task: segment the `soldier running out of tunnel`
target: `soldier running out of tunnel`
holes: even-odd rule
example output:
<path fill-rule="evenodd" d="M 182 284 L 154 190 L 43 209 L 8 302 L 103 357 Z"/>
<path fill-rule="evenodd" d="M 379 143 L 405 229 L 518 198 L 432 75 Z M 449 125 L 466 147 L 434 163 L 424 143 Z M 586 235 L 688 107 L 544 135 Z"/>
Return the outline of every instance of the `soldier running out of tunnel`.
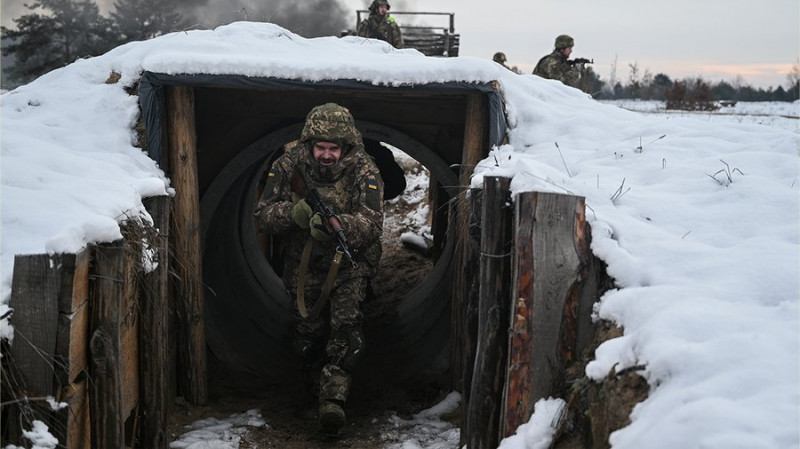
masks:
<path fill-rule="evenodd" d="M 280 238 L 285 248 L 283 280 L 288 290 L 297 300 L 293 302 L 295 330 L 292 345 L 302 361 L 307 388 L 318 395 L 319 419 L 323 431 L 335 434 L 345 423 L 344 406 L 350 391 L 351 376 L 365 350 L 362 307 L 369 279 L 375 275 L 382 251 L 380 239 L 383 226 L 383 181 L 375 164 L 365 151 L 362 138 L 348 109 L 332 102 L 313 108 L 308 114 L 298 143 L 275 160 L 268 173 L 266 183 L 255 212 L 265 231 Z M 306 189 L 316 189 L 324 200 L 333 208 L 346 236 L 356 264 L 343 260 L 332 281 L 328 279 L 338 246 L 336 238 L 326 230 L 320 214 L 314 212 L 306 199 L 299 197 L 292 187 L 292 175 L 304 177 Z M 316 315 L 303 316 L 298 307 L 301 300 L 300 290 L 311 304 L 323 297 L 323 290 L 329 291 L 325 307 Z M 307 256 L 301 256 L 308 244 Z"/>
<path fill-rule="evenodd" d="M 581 70 L 583 69 L 583 64 L 576 64 L 568 59 L 573 50 L 574 40 L 570 35 L 558 35 L 555 40 L 554 50 L 549 54 L 540 59 L 534 69 L 533 74 L 544 78 L 560 80 L 564 84 L 573 87 L 580 87 Z"/>
<path fill-rule="evenodd" d="M 396 48 L 403 48 L 404 44 L 401 31 L 394 18 L 389 15 L 390 3 L 386 0 L 374 0 L 369 8 L 370 13 L 368 17 L 360 22 L 357 28 L 357 35 L 361 37 L 379 39 L 387 42 Z"/>

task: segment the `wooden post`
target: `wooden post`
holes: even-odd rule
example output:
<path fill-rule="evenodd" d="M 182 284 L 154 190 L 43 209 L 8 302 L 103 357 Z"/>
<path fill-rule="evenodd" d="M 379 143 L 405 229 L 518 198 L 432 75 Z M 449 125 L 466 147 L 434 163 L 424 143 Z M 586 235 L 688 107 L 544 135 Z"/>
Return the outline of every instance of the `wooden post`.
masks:
<path fill-rule="evenodd" d="M 175 86 L 167 89 L 168 129 L 168 142 L 172 184 L 176 191 L 174 202 L 174 227 L 171 233 L 173 237 L 174 266 L 178 276 L 176 282 L 176 308 L 178 312 L 180 338 L 179 357 L 185 377 L 180 379 L 182 393 L 187 400 L 197 406 L 207 403 L 206 350 L 204 316 L 204 300 L 202 280 L 202 260 L 200 242 L 200 227 L 199 194 L 196 151 L 196 138 L 193 89 L 189 87 Z"/>
<path fill-rule="evenodd" d="M 464 324 L 464 303 L 468 293 L 466 289 L 468 279 L 465 275 L 464 268 L 468 263 L 465 258 L 467 253 L 466 229 L 469 225 L 469 207 L 466 195 L 475 166 L 480 160 L 484 158 L 488 150 L 488 106 L 484 96 L 480 93 L 470 93 L 467 97 L 465 112 L 465 121 L 464 140 L 461 165 L 459 172 L 459 182 L 458 197 L 454 203 L 454 216 L 449 217 L 455 222 L 457 240 L 454 253 L 453 286 L 451 290 L 451 351 L 450 364 L 453 375 L 453 384 L 455 388 L 465 392 L 469 385 L 464 385 L 461 377 L 465 368 L 471 370 L 472 366 L 464 366 L 464 350 L 461 346 Z M 466 407 L 466 403 L 462 402 L 462 408 Z"/>
<path fill-rule="evenodd" d="M 500 421 L 502 410 L 502 398 L 505 380 L 510 310 L 511 232 L 510 178 L 486 177 L 484 181 L 481 245 L 479 306 L 478 311 L 478 344 L 475 356 L 475 368 L 470 390 L 467 425 L 467 446 L 471 449 L 494 449 L 499 445 Z"/>
<path fill-rule="evenodd" d="M 556 394 L 563 386 L 563 365 L 574 357 L 578 303 L 590 256 L 585 230 L 584 198 L 551 193 L 527 192 L 518 196 L 515 202 L 515 239 L 513 279 L 513 294 L 514 302 L 511 334 L 509 338 L 509 357 L 504 401 L 503 436 L 513 435 L 518 427 L 530 418 L 536 401 Z"/>
<path fill-rule="evenodd" d="M 170 219 L 170 198 L 165 196 L 145 199 L 144 204 L 154 221 L 154 226 L 157 233 L 148 243 L 154 252 L 152 263 L 157 264 L 154 270 L 145 274 L 140 302 L 140 372 L 141 386 L 140 390 L 141 410 L 141 446 L 154 449 L 167 449 L 168 439 L 166 434 L 167 418 L 169 366 L 168 350 L 169 284 L 169 259 L 168 234 Z"/>
<path fill-rule="evenodd" d="M 464 269 L 463 273 L 465 293 L 464 302 L 462 306 L 460 319 L 463 324 L 463 328 L 460 338 L 462 364 L 461 368 L 462 392 L 462 402 L 465 410 L 470 401 L 470 387 L 472 383 L 476 349 L 478 340 L 479 305 L 481 234 L 482 230 L 481 223 L 483 189 L 469 189 L 470 204 Z M 468 413 L 461 413 L 461 429 L 467 429 Z M 464 431 L 459 447 L 465 444 L 466 433 Z"/>
<path fill-rule="evenodd" d="M 125 440 L 123 408 L 123 377 L 120 353 L 121 342 L 120 331 L 122 311 L 120 305 L 124 287 L 124 271 L 125 248 L 123 243 L 119 242 L 111 245 L 102 245 L 95 248 L 95 260 L 91 277 L 91 324 L 92 331 L 89 348 L 91 356 L 90 383 L 91 437 L 93 447 L 112 448 L 124 448 Z"/>

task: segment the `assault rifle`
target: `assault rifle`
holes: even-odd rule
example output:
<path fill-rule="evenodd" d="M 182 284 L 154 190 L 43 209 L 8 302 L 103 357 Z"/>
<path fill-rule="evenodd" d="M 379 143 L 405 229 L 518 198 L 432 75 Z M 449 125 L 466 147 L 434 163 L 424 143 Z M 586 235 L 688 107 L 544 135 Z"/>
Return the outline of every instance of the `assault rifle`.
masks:
<path fill-rule="evenodd" d="M 335 235 L 338 245 L 337 249 L 344 253 L 354 268 L 358 266 L 354 259 L 349 247 L 348 241 L 343 229 L 342 224 L 336 215 L 332 207 L 326 203 L 324 199 L 316 188 L 309 188 L 304 176 L 301 172 L 295 170 L 290 180 L 292 191 L 305 199 L 314 213 L 321 215 L 326 232 Z"/>
<path fill-rule="evenodd" d="M 585 58 L 577 58 L 575 59 L 566 61 L 571 65 L 584 64 L 593 64 L 593 59 L 590 60 Z"/>

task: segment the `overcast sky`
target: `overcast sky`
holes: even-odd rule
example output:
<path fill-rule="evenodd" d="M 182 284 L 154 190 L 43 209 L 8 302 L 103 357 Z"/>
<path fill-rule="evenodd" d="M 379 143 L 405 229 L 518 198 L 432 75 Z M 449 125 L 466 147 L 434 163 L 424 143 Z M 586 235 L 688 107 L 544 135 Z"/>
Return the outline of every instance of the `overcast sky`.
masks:
<path fill-rule="evenodd" d="M 573 35 L 576 43 L 573 56 L 593 59 L 596 72 L 606 81 L 610 81 L 614 65 L 617 81 L 628 82 L 631 64 L 637 64 L 641 72 L 664 73 L 674 79 L 700 76 L 709 81 L 734 81 L 741 75 L 743 81 L 756 87 L 787 86 L 786 74 L 800 61 L 800 8 L 797 0 L 674 0 L 659 2 L 636 0 L 576 0 L 569 2 L 548 0 L 393 0 L 392 11 L 455 12 L 455 28 L 461 39 L 461 55 L 491 58 L 496 51 L 505 51 L 510 65 L 516 65 L 525 73 L 530 73 L 538 59 L 552 50 L 554 38 L 563 33 Z M 253 0 L 208 0 L 209 7 L 237 11 L 243 6 L 257 15 L 258 9 L 269 10 L 281 5 L 283 0 L 273 0 L 263 3 Z M 2 0 L 2 25 L 13 26 L 11 19 L 26 11 L 22 5 L 25 0 Z M 371 0 L 337 0 L 343 7 L 353 11 L 350 23 L 355 24 L 355 10 L 367 6 Z M 447 26 L 447 18 L 439 16 L 429 24 Z M 409 21 L 411 17 L 398 15 L 398 22 Z M 236 20 L 236 14 L 230 13 L 231 20 Z M 292 29 L 300 34 L 307 35 L 300 30 Z M 112 0 L 101 0 L 110 5 Z"/>
<path fill-rule="evenodd" d="M 529 74 L 540 57 L 552 51 L 554 38 L 561 33 L 570 34 L 576 41 L 573 57 L 594 58 L 594 68 L 606 82 L 616 59 L 617 80 L 627 81 L 630 71 L 629 64 L 637 63 L 641 71 L 648 70 L 654 74 L 662 72 L 674 79 L 700 75 L 709 81 L 734 80 L 739 74 L 750 84 L 761 87 L 787 85 L 786 75 L 800 57 L 799 43 L 800 9 L 797 0 L 686 0 L 653 1 L 633 0 L 576 0 L 568 2 L 549 0 L 403 0 L 391 9 L 401 9 L 455 12 L 456 32 L 461 34 L 461 54 L 491 58 L 495 51 L 505 51 L 509 65 L 515 65 Z M 347 4 L 364 5 L 363 0 L 345 0 Z"/>

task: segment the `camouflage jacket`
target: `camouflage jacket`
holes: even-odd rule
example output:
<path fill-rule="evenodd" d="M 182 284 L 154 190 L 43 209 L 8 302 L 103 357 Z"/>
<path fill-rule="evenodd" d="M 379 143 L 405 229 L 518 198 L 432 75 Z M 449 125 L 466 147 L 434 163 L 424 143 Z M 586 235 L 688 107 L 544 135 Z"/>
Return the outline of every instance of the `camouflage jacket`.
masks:
<path fill-rule="evenodd" d="M 383 183 L 378 169 L 361 144 L 344 154 L 338 165 L 342 168 L 326 179 L 322 177 L 306 145 L 299 143 L 277 158 L 270 168 L 264 189 L 255 211 L 265 232 L 281 236 L 285 252 L 285 270 L 295 270 L 299 264 L 303 248 L 310 236 L 309 230 L 300 228 L 292 219 L 292 209 L 298 197 L 291 189 L 290 181 L 295 169 L 303 172 L 309 188 L 316 188 L 324 199 L 334 210 L 341 221 L 351 249 L 355 251 L 355 258 L 359 265 L 355 270 L 344 258 L 339 273 L 339 279 L 374 275 L 381 256 L 381 238 L 383 226 Z M 309 268 L 310 272 L 326 273 L 335 254 L 336 238 L 326 242 L 315 241 Z"/>
<path fill-rule="evenodd" d="M 392 17 L 387 14 L 385 18 L 375 13 L 371 13 L 367 19 L 362 20 L 357 29 L 357 36 L 378 39 L 388 42 L 396 48 L 403 48 L 404 44 L 400 28 Z"/>
<path fill-rule="evenodd" d="M 545 78 L 558 80 L 567 85 L 574 87 L 579 87 L 580 72 L 578 67 L 569 63 L 567 57 L 556 49 L 552 53 L 540 59 L 535 68 L 532 74 Z"/>

